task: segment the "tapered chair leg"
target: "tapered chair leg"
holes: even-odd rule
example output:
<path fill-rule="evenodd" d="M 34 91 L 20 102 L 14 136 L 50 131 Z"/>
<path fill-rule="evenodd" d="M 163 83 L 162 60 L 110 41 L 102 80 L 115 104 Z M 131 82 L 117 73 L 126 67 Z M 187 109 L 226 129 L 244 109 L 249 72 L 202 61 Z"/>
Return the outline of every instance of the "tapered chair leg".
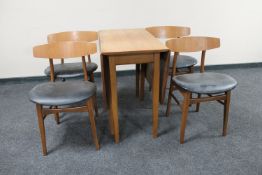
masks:
<path fill-rule="evenodd" d="M 87 107 L 88 109 L 90 122 L 92 135 L 93 139 L 94 142 L 97 150 L 100 148 L 97 136 L 96 127 L 94 115 L 93 110 L 93 99 L 91 99 L 93 98 L 89 99 L 87 103 Z"/>
<path fill-rule="evenodd" d="M 93 103 L 95 111 L 95 116 L 98 117 L 99 116 L 97 103 L 96 96 L 95 94 L 93 97 Z"/>
<path fill-rule="evenodd" d="M 38 119 L 38 123 L 40 132 L 42 147 L 42 152 L 45 157 L 47 154 L 46 141 L 45 130 L 44 121 L 42 109 L 42 105 L 38 104 L 36 104 L 36 107 Z"/>
<path fill-rule="evenodd" d="M 226 100 L 224 102 L 224 112 L 223 127 L 223 134 L 221 135 L 226 136 L 227 132 L 228 116 L 229 112 L 230 104 L 231 91 L 227 91 L 229 92 L 226 92 Z"/>
<path fill-rule="evenodd" d="M 166 116 L 169 116 L 171 108 L 171 104 L 172 94 L 174 90 L 174 84 L 173 86 L 171 81 L 168 95 L 168 99 L 166 112 Z"/>
<path fill-rule="evenodd" d="M 90 76 L 90 80 L 91 82 L 95 82 L 94 75 L 94 73 L 92 73 L 88 76 Z"/>
<path fill-rule="evenodd" d="M 184 98 L 182 106 L 182 116 L 181 120 L 180 133 L 180 143 L 183 144 L 184 142 L 184 138 L 186 125 L 188 112 L 190 99 L 190 94 L 192 93 L 186 92 L 184 93 L 183 94 Z"/>
<path fill-rule="evenodd" d="M 199 112 L 200 106 L 200 105 L 199 101 L 196 105 L 196 112 Z M 199 94 L 198 93 L 197 98 L 201 98 L 201 94 Z"/>
<path fill-rule="evenodd" d="M 57 124 L 61 123 L 60 122 L 60 117 L 58 112 L 56 113 L 55 114 L 55 119 Z M 55 106 L 55 109 L 57 109 L 57 106 Z"/>
<path fill-rule="evenodd" d="M 191 92 L 190 94 L 190 99 L 194 98 L 193 97 L 193 94 Z M 189 106 L 191 107 L 192 105 L 190 102 Z"/>

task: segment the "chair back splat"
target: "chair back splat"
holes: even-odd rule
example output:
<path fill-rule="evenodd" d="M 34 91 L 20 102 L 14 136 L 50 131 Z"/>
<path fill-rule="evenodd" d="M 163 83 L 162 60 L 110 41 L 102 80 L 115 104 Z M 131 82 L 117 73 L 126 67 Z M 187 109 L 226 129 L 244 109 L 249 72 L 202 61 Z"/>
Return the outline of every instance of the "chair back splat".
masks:
<path fill-rule="evenodd" d="M 96 53 L 97 49 L 96 50 L 96 45 L 95 43 L 81 42 L 74 42 L 68 41 L 66 42 L 59 42 L 55 43 L 47 44 L 36 46 L 33 49 L 33 53 L 34 57 L 38 58 L 42 58 L 59 59 L 62 57 L 63 58 L 75 58 Z"/>
<path fill-rule="evenodd" d="M 173 26 L 156 26 L 152 27 L 148 27 L 145 29 L 157 38 L 168 39 L 173 38 L 177 38 L 190 35 L 190 29 L 189 27 Z"/>
<path fill-rule="evenodd" d="M 48 38 L 48 43 L 58 42 L 69 41 L 80 41 L 93 42 L 97 40 L 98 39 L 98 35 L 97 32 L 93 31 L 66 31 L 68 32 L 63 32 L 51 34 L 48 35 L 47 40 Z"/>
<path fill-rule="evenodd" d="M 167 41 L 166 44 L 166 45 L 171 51 L 176 52 L 192 52 L 203 51 L 212 49 L 220 47 L 220 40 L 219 38 L 209 37 L 197 37 L 193 36 L 195 37 L 187 37 L 172 39 Z"/>

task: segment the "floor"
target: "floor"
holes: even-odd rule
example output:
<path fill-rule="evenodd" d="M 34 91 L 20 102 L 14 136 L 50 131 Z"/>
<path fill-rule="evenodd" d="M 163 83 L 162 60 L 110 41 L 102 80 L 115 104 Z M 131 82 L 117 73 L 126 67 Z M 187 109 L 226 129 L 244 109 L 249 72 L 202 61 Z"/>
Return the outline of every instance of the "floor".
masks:
<path fill-rule="evenodd" d="M 97 119 L 97 124 L 101 149 L 96 151 L 91 136 L 87 113 L 72 113 L 62 114 L 61 124 L 56 125 L 53 115 L 45 119 L 47 142 L 48 156 L 42 156 L 40 139 L 35 107 L 28 99 L 27 94 L 32 87 L 40 82 L 34 81 L 23 83 L 7 83 L 0 85 L 0 174 L 94 174 L 98 175 L 107 174 L 147 174 L 152 175 L 179 174 L 183 175 L 192 174 L 210 175 L 215 174 L 222 175 L 262 175 L 262 169 L 262 89 L 262 68 L 234 69 L 214 70 L 216 72 L 223 72 L 233 76 L 239 84 L 232 94 L 228 133 L 226 137 L 221 136 L 222 132 L 223 106 L 215 102 L 202 104 L 198 113 L 194 112 L 192 107 L 188 119 L 185 138 L 185 144 L 181 145 L 179 141 L 179 130 L 181 113 L 179 108 L 173 104 L 170 117 L 164 117 L 166 105 L 159 106 L 159 136 L 156 140 L 151 137 L 152 115 L 151 108 L 152 108 L 150 91 L 146 90 L 144 102 L 140 102 L 135 96 L 135 81 L 134 76 L 118 77 L 120 140 L 118 145 L 114 144 L 113 139 L 108 130 L 108 114 L 102 110 L 101 93 L 101 81 L 97 77 L 98 94 L 98 102 L 100 115 Z"/>

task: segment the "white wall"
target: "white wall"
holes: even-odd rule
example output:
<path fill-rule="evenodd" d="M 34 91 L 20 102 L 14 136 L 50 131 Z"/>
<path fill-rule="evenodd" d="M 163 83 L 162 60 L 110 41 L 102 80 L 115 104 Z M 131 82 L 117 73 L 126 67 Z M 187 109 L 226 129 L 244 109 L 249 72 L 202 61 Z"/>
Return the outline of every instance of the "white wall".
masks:
<path fill-rule="evenodd" d="M 47 34 L 57 32 L 71 30 L 96 30 L 114 28 L 138 28 L 155 25 L 171 25 L 190 26 L 192 30 L 192 35 L 204 35 L 221 37 L 221 48 L 208 52 L 207 59 L 207 64 L 228 64 L 239 63 L 262 62 L 262 1 L 258 0 L 186 0 L 91 0 L 22 0 L 0 0 L 0 78 L 32 76 L 36 76 L 43 75 L 43 70 L 48 64 L 48 60 L 32 58 L 32 47 L 35 45 L 45 43 Z M 96 58 L 93 60 L 99 64 L 100 60 Z M 133 68 L 133 66 L 124 67 L 124 69 Z"/>

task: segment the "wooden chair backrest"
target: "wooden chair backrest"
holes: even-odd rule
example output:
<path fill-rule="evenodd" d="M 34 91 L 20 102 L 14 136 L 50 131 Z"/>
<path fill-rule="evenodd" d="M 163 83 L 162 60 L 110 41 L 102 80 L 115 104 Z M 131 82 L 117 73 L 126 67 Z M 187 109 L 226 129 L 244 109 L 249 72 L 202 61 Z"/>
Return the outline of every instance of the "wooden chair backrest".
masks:
<path fill-rule="evenodd" d="M 40 45 L 34 47 L 33 49 L 33 53 L 34 57 L 39 58 L 59 59 L 62 58 L 71 58 L 80 57 L 96 53 L 97 49 L 96 50 L 96 45 L 95 43 L 81 42 L 74 42 L 69 41 L 65 42 L 60 42 L 48 44 Z"/>
<path fill-rule="evenodd" d="M 201 58 L 200 72 L 204 72 L 204 68 L 205 56 L 206 50 L 208 50 L 220 47 L 220 40 L 219 38 L 209 37 L 184 37 L 182 38 L 171 39 L 167 41 L 166 40 L 166 45 L 171 51 L 175 53 L 174 57 L 173 66 L 173 75 L 175 75 L 176 71 L 176 65 L 177 57 L 179 54 L 179 52 L 195 52 L 202 51 Z"/>
<path fill-rule="evenodd" d="M 219 38 L 209 37 L 184 37 L 182 38 L 171 39 L 167 41 L 166 40 L 166 45 L 171 51 L 176 52 L 194 52 L 208 50 L 220 47 L 220 40 Z"/>
<path fill-rule="evenodd" d="M 175 26 L 156 26 L 152 27 L 148 27 L 145 29 L 157 38 L 161 38 L 165 39 L 172 38 L 177 38 L 190 35 L 190 29 L 189 27 Z"/>
<path fill-rule="evenodd" d="M 68 32 L 63 32 L 50 34 L 47 36 L 48 42 L 49 43 L 57 42 L 70 41 L 83 41 L 92 42 L 97 40 L 98 39 L 98 35 L 97 32 L 93 31 L 66 31 Z"/>

